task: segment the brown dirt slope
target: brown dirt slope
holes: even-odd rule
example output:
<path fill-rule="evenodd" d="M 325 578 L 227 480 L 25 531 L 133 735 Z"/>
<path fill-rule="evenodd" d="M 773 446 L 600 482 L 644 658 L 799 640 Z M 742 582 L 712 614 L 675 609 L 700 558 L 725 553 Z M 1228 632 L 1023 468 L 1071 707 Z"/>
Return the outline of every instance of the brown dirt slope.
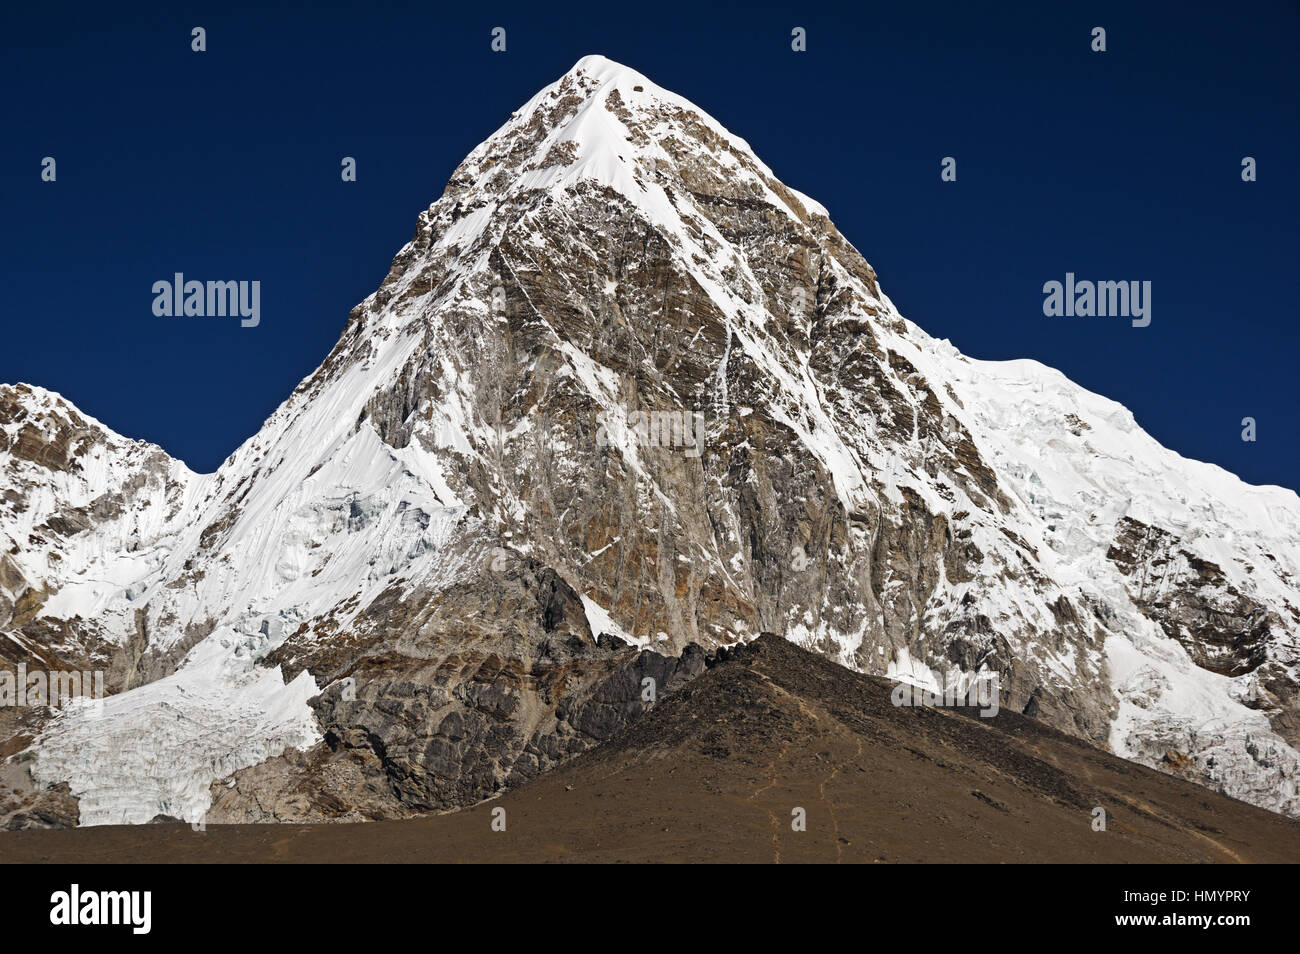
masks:
<path fill-rule="evenodd" d="M 1110 755 L 1011 711 L 983 720 L 969 710 L 894 707 L 889 682 L 850 672 L 776 637 L 765 636 L 746 647 L 721 654 L 712 667 L 605 744 L 520 788 L 465 811 L 404 821 L 362 824 L 210 826 L 202 833 L 180 825 L 0 833 L 0 861 L 455 862 L 551 861 L 944 862 L 1300 862 L 1300 824 Z M 1107 812 L 1107 831 L 1092 830 L 1095 807 Z M 506 831 L 494 831 L 490 825 L 497 808 L 505 808 Z M 806 811 L 806 831 L 791 829 L 796 808 Z"/>

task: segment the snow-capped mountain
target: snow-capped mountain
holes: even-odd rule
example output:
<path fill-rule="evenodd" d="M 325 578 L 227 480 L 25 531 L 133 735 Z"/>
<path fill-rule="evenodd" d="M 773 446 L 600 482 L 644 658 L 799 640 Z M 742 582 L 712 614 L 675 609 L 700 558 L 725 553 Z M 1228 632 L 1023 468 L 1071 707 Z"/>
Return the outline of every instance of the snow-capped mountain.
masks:
<path fill-rule="evenodd" d="M 939 688 L 997 672 L 1003 703 L 1113 751 L 1284 813 L 1300 814 L 1300 498 L 1283 488 L 1249 486 L 1219 468 L 1182 459 L 1144 434 L 1128 411 L 1032 361 L 976 362 L 902 318 L 822 206 L 782 184 L 748 147 L 696 107 L 621 65 L 592 55 L 530 100 L 459 166 L 376 292 L 353 311 L 334 351 L 215 475 L 195 475 L 156 448 L 119 437 L 48 392 L 24 386 L 0 388 L 0 622 L 7 660 L 109 668 L 114 694 L 99 711 L 70 710 L 20 734 L 0 806 L 30 824 L 49 786 L 76 801 L 80 824 L 145 821 L 159 815 L 237 820 L 383 817 L 469 803 L 602 739 L 638 710 L 646 675 L 671 688 L 703 666 L 696 650 L 772 631 L 856 669 Z"/>

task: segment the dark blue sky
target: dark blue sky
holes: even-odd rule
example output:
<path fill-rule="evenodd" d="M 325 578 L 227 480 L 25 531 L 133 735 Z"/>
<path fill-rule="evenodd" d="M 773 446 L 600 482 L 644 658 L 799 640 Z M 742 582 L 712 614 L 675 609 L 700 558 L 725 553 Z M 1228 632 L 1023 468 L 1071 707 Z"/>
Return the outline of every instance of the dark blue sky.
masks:
<path fill-rule="evenodd" d="M 1140 424 L 1180 454 L 1221 464 L 1251 481 L 1300 486 L 1296 400 L 1297 304 L 1300 16 L 1294 3 L 937 3 L 816 5 L 505 4 L 287 4 L 276 7 L 9 4 L 1 15 L 4 147 L 0 152 L 0 272 L 4 278 L 0 381 L 29 381 L 58 391 L 124 435 L 152 440 L 200 471 L 214 470 L 329 352 L 352 306 L 371 292 L 463 156 L 536 92 L 587 53 L 604 53 L 692 100 L 749 143 L 783 180 L 825 204 L 839 228 L 879 271 L 883 286 L 906 316 L 977 358 L 1033 357 L 1131 408 Z M 151 285 L 181 270 L 190 278 L 261 280 L 262 325 L 250 330 L 229 319 L 178 321 L 153 316 Z M 1046 319 L 1041 286 L 1070 270 L 1082 278 L 1153 282 L 1153 323 L 1142 330 L 1121 319 Z M 340 182 L 340 157 L 357 157 L 359 181 Z M 957 157 L 958 182 L 939 181 L 941 157 Z M 808 52 L 790 52 L 791 27 L 808 29 Z M 208 52 L 190 52 L 191 27 L 206 27 Z M 1256 157 L 1260 181 L 1241 182 L 1240 160 Z M 488 49 L 493 26 L 507 28 L 507 53 Z M 1242 417 L 1258 419 L 1258 442 L 1240 440 Z M 1090 30 L 1106 27 L 1108 52 L 1090 51 Z M 40 181 L 41 157 L 56 157 L 57 182 Z"/>

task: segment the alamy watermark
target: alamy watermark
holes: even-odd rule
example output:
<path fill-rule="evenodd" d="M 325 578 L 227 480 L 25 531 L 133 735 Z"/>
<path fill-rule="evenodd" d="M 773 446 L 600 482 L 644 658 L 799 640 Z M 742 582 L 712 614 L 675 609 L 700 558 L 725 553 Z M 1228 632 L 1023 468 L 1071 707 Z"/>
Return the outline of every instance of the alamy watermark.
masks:
<path fill-rule="evenodd" d="M 1054 280 L 1046 282 L 1041 288 L 1044 294 L 1043 315 L 1050 317 L 1129 317 L 1133 327 L 1146 327 L 1151 323 L 1152 281 L 1076 281 L 1074 272 L 1067 272 L 1064 283 Z"/>
<path fill-rule="evenodd" d="M 98 891 L 82 890 L 79 884 L 73 883 L 68 891 L 56 891 L 50 897 L 51 909 L 49 918 L 52 925 L 61 926 L 95 925 L 114 925 L 129 926 L 136 935 L 150 934 L 152 894 L 149 890 Z"/>
<path fill-rule="evenodd" d="M 940 706 L 949 707 L 980 706 L 980 717 L 987 718 L 995 717 L 999 710 L 1000 678 L 997 672 L 978 676 L 964 690 L 954 683 L 941 692 L 905 683 L 898 684 L 891 693 L 891 701 L 896 707 L 909 706 Z"/>
<path fill-rule="evenodd" d="M 241 317 L 241 326 L 247 328 L 257 327 L 260 322 L 260 281 L 186 281 L 182 273 L 175 273 L 172 281 L 160 280 L 153 284 L 153 315 L 160 317 Z"/>
<path fill-rule="evenodd" d="M 105 696 L 103 671 L 28 671 L 26 663 L 18 663 L 17 673 L 7 670 L 0 670 L 0 707 L 28 707 L 37 706 L 64 707 L 75 699 L 102 700 Z"/>
<path fill-rule="evenodd" d="M 605 447 L 611 443 L 611 431 L 628 431 L 640 446 L 664 448 L 682 449 L 685 457 L 696 458 L 702 453 L 704 440 L 704 414 L 698 411 L 678 410 L 659 410 L 647 411 L 633 410 L 627 412 L 623 421 L 616 421 L 603 414 L 598 418 L 599 425 L 596 437 L 598 446 Z"/>

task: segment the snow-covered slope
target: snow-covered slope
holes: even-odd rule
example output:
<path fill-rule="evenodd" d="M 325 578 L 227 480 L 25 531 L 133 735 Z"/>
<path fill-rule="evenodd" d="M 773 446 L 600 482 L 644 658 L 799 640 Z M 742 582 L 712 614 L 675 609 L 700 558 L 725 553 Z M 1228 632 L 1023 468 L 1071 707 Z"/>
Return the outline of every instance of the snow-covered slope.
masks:
<path fill-rule="evenodd" d="M 21 646 L 89 626 L 102 646 L 122 648 L 125 692 L 93 724 L 75 713 L 53 721 L 33 749 L 35 779 L 70 783 L 86 824 L 203 814 L 218 779 L 243 792 L 246 769 L 291 747 L 321 754 L 282 771 L 312 773 L 362 749 L 400 793 L 416 778 L 423 804 L 461 803 L 548 765 L 564 714 L 537 708 L 559 617 L 575 642 L 603 632 L 669 651 L 775 631 L 852 667 L 936 686 L 997 671 L 1008 704 L 1134 758 L 1297 815 L 1300 501 L 1288 490 L 1249 487 L 1219 469 L 1184 460 L 1143 434 L 1127 411 L 1032 362 L 974 362 L 902 318 L 822 207 L 783 185 L 750 149 L 691 104 L 603 57 L 588 57 L 526 104 L 461 164 L 376 293 L 354 310 L 333 353 L 214 475 L 198 478 L 156 451 L 107 435 L 102 460 L 69 478 L 35 469 L 8 422 L 0 475 L 10 547 L 2 583 L 12 641 Z M 76 545 L 27 542 L 37 516 L 77 508 L 129 484 L 139 492 L 130 518 L 96 516 Z M 703 447 L 647 438 L 637 421 L 701 419 Z M 336 775 L 338 804 L 364 802 L 357 776 Z M 13 400 L 27 414 L 62 401 L 31 388 Z M 361 671 L 371 682 L 354 702 L 329 689 Z M 486 719 L 468 748 L 464 719 Z M 541 624 L 520 621 L 540 604 Z"/>
<path fill-rule="evenodd" d="M 191 506 L 205 481 L 155 446 L 123 438 L 50 392 L 37 387 L 0 385 L 0 610 L 0 626 L 21 643 L 24 631 L 39 635 L 39 646 L 67 662 L 96 656 L 100 643 L 120 644 L 131 638 L 135 625 L 125 607 L 137 594 L 138 581 L 164 566 L 172 536 L 188 519 Z"/>
<path fill-rule="evenodd" d="M 1249 485 L 1219 467 L 1181 458 L 1141 430 L 1126 407 L 1076 386 L 1058 372 L 1032 361 L 986 362 L 969 360 L 940 347 L 936 373 L 944 373 L 963 401 L 992 463 L 1035 518 L 1053 579 L 1070 586 L 1105 618 L 1107 658 L 1119 709 L 1108 739 L 1113 752 L 1158 767 L 1175 767 L 1185 757 L 1198 777 L 1246 800 L 1296 813 L 1300 806 L 1294 764 L 1293 698 L 1300 667 L 1300 550 L 1300 502 L 1293 490 Z M 1279 738 L 1265 713 L 1272 713 L 1288 739 Z"/>

